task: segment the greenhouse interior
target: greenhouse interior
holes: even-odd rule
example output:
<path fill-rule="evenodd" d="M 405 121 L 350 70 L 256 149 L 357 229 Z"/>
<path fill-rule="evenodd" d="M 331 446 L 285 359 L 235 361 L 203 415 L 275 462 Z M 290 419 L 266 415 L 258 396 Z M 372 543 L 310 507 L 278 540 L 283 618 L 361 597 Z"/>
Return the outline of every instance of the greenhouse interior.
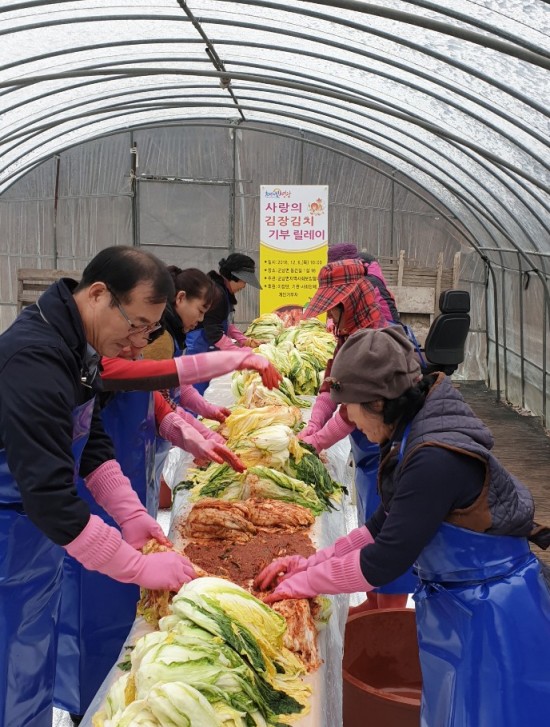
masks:
<path fill-rule="evenodd" d="M 550 627 L 550 438 L 550 5 L 544 0 L 402 0 L 315 2 L 272 0 L 120 0 L 2 0 L 0 8 L 0 628 L 3 643 L 0 727 L 242 726 L 351 727 L 511 727 L 548 720 L 550 698 Z M 154 264 L 159 297 L 138 298 Z M 194 300 L 200 302 L 196 320 L 186 324 Z M 127 344 L 107 342 L 116 328 Z M 78 426 L 86 430 L 77 456 Z"/>

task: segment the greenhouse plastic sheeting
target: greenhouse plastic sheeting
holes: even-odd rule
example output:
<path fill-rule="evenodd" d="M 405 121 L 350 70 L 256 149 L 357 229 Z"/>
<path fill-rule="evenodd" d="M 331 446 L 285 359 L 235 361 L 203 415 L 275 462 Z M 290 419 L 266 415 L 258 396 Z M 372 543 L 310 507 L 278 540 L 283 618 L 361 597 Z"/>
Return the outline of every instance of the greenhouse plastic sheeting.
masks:
<path fill-rule="evenodd" d="M 472 292 L 472 329 L 461 377 L 484 377 L 499 395 L 546 418 L 550 394 L 550 224 L 550 5 L 543 0 L 385 0 L 375 3 L 361 1 L 205 0 L 121 0 L 115 5 L 105 0 L 6 0 L 0 4 L 0 330 L 12 322 L 16 309 L 16 270 L 21 267 L 78 267 L 108 243 L 148 246 L 169 262 L 210 269 L 229 249 L 258 254 L 258 192 L 261 184 L 325 184 L 329 186 L 329 243 L 355 241 L 379 256 L 394 257 L 401 251 L 421 263 L 473 250 L 479 264 L 464 264 L 460 284 Z M 241 324 L 258 314 L 256 293 L 245 289 L 237 311 Z"/>

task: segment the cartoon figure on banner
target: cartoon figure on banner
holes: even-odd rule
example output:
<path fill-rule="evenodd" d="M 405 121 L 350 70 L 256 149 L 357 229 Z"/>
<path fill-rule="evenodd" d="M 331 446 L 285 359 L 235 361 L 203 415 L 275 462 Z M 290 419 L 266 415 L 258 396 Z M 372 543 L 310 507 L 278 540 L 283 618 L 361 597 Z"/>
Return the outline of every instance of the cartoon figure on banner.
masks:
<path fill-rule="evenodd" d="M 322 199 L 318 198 L 317 200 L 313 202 L 308 205 L 310 214 L 315 215 L 320 215 L 324 213 L 324 207 Z"/>

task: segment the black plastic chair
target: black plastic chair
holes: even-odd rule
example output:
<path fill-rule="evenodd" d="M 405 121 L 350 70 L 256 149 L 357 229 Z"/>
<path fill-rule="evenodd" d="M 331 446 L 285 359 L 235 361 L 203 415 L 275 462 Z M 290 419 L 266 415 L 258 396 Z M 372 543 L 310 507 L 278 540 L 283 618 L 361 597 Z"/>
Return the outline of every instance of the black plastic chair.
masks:
<path fill-rule="evenodd" d="M 427 335 L 423 351 L 424 356 L 427 360 L 427 365 L 423 369 L 424 373 L 430 373 L 436 371 L 442 371 L 448 375 L 452 374 L 464 359 L 465 355 L 464 347 L 470 326 L 470 295 L 468 291 L 450 289 L 441 292 L 439 300 L 439 306 L 441 313 L 433 321 Z"/>

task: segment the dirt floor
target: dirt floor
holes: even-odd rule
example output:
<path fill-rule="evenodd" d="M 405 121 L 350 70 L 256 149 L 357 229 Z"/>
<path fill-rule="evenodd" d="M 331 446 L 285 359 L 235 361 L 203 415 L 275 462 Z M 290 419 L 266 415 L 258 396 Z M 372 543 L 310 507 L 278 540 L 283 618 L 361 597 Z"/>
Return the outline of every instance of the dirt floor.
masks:
<path fill-rule="evenodd" d="M 495 440 L 494 453 L 505 466 L 528 486 L 534 497 L 536 505 L 536 521 L 542 524 L 550 524 L 550 439 L 545 433 L 538 418 L 522 415 L 506 405 L 496 401 L 494 392 L 490 392 L 482 382 L 459 382 L 459 390 L 474 411 L 492 431 Z M 550 549 L 543 551 L 533 545 L 533 552 L 550 566 Z"/>

